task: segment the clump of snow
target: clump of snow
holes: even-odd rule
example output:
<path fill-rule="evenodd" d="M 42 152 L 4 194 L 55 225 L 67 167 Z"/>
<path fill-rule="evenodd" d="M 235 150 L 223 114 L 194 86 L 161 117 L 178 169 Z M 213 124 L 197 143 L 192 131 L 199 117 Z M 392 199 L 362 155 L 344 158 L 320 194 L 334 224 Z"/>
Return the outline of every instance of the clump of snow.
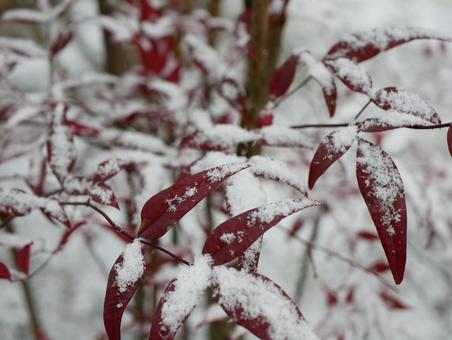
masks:
<path fill-rule="evenodd" d="M 249 219 L 248 224 L 252 225 L 256 223 L 269 223 L 274 219 L 279 216 L 287 216 L 297 211 L 313 205 L 318 204 L 318 203 L 307 198 L 301 198 L 299 199 L 287 199 L 275 202 L 270 203 L 262 207 L 251 213 Z"/>
<path fill-rule="evenodd" d="M 222 152 L 213 151 L 208 153 L 193 165 L 191 166 L 190 171 L 193 174 L 201 172 L 211 168 L 221 166 L 225 164 L 243 162 L 241 163 L 246 163 L 246 158 L 237 156 L 234 154 L 226 154 Z"/>
<path fill-rule="evenodd" d="M 381 223 L 388 228 L 386 230 L 389 236 L 394 236 L 394 231 L 393 224 L 400 221 L 401 217 L 401 212 L 395 209 L 395 203 L 404 193 L 404 188 L 403 183 L 398 173 L 395 173 L 395 167 L 390 158 L 386 156 L 380 148 L 369 143 L 360 143 L 359 148 L 363 156 L 357 158 L 357 162 L 362 164 L 364 173 L 369 177 L 364 183 L 372 196 L 378 200 L 379 207 L 378 211 L 382 212 Z"/>
<path fill-rule="evenodd" d="M 282 126 L 272 125 L 263 128 L 258 131 L 260 137 L 267 145 L 272 146 L 300 147 L 308 147 L 311 143 L 308 137 L 300 131 Z"/>
<path fill-rule="evenodd" d="M 249 131 L 238 126 L 230 124 L 217 124 L 201 131 L 194 137 L 193 142 L 198 145 L 207 144 L 212 147 L 225 149 L 234 147 L 240 143 L 246 143 L 255 141 L 259 136 L 255 132 Z"/>
<path fill-rule="evenodd" d="M 210 182 L 213 183 L 217 182 L 230 175 L 238 171 L 247 167 L 249 167 L 245 164 L 241 163 L 231 163 L 233 164 L 228 164 L 218 167 L 212 169 L 207 172 L 207 175 Z"/>
<path fill-rule="evenodd" d="M 125 248 L 122 255 L 123 259 L 122 263 L 115 264 L 116 278 L 115 283 L 121 293 L 125 292 L 127 289 L 141 278 L 144 272 L 145 267 L 144 262 L 144 258 L 141 249 L 141 244 L 139 239 L 135 239 L 133 242 L 128 244 Z"/>
<path fill-rule="evenodd" d="M 232 217 L 245 211 L 262 205 L 266 203 L 266 194 L 262 189 L 261 184 L 257 178 L 247 169 L 231 177 L 226 187 L 226 199 L 229 213 Z"/>
<path fill-rule="evenodd" d="M 347 150 L 356 138 L 357 134 L 357 126 L 352 125 L 347 127 L 333 131 L 330 135 L 331 147 L 333 152 L 338 153 L 336 152 L 343 153 L 347 151 Z M 328 156 L 332 156 L 330 153 Z"/>
<path fill-rule="evenodd" d="M 332 66 L 336 73 L 338 77 L 343 79 L 350 83 L 354 88 L 360 89 L 367 94 L 371 92 L 372 87 L 372 83 L 371 79 L 369 75 L 363 67 L 357 64 L 351 60 L 347 58 L 340 58 L 333 60 L 326 62 Z"/>
<path fill-rule="evenodd" d="M 233 310 L 242 309 L 241 318 L 249 320 L 260 318 L 269 325 L 269 338 L 278 340 L 287 339 L 296 339 L 311 340 L 318 339 L 304 319 L 301 318 L 296 307 L 275 285 L 260 278 L 249 274 L 243 271 L 237 271 L 236 269 L 220 266 L 214 268 L 214 279 L 218 285 L 219 303 L 229 310 Z"/>
<path fill-rule="evenodd" d="M 258 176 L 262 176 L 267 179 L 271 179 L 276 180 L 283 183 L 286 183 L 301 192 L 305 192 L 305 188 L 301 184 L 301 180 L 295 176 L 293 172 L 289 168 L 286 164 L 280 161 L 272 159 L 262 156 L 253 156 L 249 161 L 250 166 L 253 173 Z"/>
<path fill-rule="evenodd" d="M 208 256 L 196 257 L 193 265 L 182 267 L 179 271 L 174 282 L 174 290 L 167 292 L 164 297 L 164 303 L 162 307 L 161 322 L 161 327 L 167 329 L 171 332 L 175 332 L 190 313 L 193 308 L 197 305 L 201 298 L 205 289 L 208 287 L 211 281 L 211 258 Z"/>
<path fill-rule="evenodd" d="M 320 85 L 327 95 L 331 95 L 334 91 L 335 87 L 334 82 L 334 78 L 330 71 L 326 67 L 322 62 L 317 61 L 311 53 L 307 51 L 298 52 L 300 60 L 305 67 L 307 75 L 313 77 Z"/>
<path fill-rule="evenodd" d="M 220 238 L 220 240 L 227 244 L 229 244 L 235 240 L 236 239 L 236 235 L 233 233 L 223 233 Z"/>

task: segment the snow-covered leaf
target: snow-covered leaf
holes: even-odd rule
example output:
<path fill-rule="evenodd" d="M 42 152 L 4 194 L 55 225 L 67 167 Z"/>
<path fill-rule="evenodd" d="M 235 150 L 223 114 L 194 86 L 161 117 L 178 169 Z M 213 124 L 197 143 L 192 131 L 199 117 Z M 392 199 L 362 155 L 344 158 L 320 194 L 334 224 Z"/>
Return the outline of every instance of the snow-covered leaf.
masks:
<path fill-rule="evenodd" d="M 309 188 L 312 189 L 315 183 L 322 174 L 336 161 L 343 155 L 345 154 L 355 141 L 357 134 L 357 130 L 356 126 L 350 126 L 345 128 L 333 131 L 323 138 L 316 151 L 310 164 L 308 184 Z"/>
<path fill-rule="evenodd" d="M 254 175 L 278 182 L 286 184 L 292 187 L 302 193 L 305 193 L 305 188 L 301 184 L 301 180 L 294 175 L 294 174 L 285 163 L 272 159 L 262 156 L 254 156 L 250 158 L 249 163 L 251 167 L 250 170 Z"/>
<path fill-rule="evenodd" d="M 312 340 L 319 339 L 308 325 L 298 307 L 290 298 L 279 286 L 263 275 L 256 273 L 249 273 L 222 266 L 214 268 L 214 281 L 213 286 L 218 302 L 228 315 L 238 324 L 245 328 L 258 337 L 265 340 L 276 339 L 295 339 Z"/>
<path fill-rule="evenodd" d="M 401 113 L 394 111 L 392 111 L 381 117 L 369 118 L 362 121 L 357 124 L 359 131 L 370 132 L 378 132 L 390 130 L 405 127 L 418 126 L 422 126 L 435 125 L 428 121 L 416 116 L 409 114 Z"/>
<path fill-rule="evenodd" d="M 203 248 L 202 253 L 212 256 L 214 265 L 219 265 L 227 263 L 240 256 L 261 236 L 269 229 L 275 225 L 284 218 L 294 213 L 309 207 L 318 205 L 321 203 L 305 198 L 299 199 L 288 199 L 271 203 L 258 208 L 251 209 L 228 220 L 216 227 L 208 237 Z"/>
<path fill-rule="evenodd" d="M 433 124 L 441 124 L 441 120 L 435 110 L 426 102 L 416 94 L 407 91 L 401 88 L 391 87 L 387 87 L 380 90 L 373 96 L 372 101 L 378 106 L 384 110 L 394 110 L 398 112 L 408 114 L 422 119 Z"/>
<path fill-rule="evenodd" d="M 117 201 L 116 197 L 113 191 L 110 186 L 104 183 L 98 183 L 100 184 L 95 184 L 89 187 L 88 192 L 92 200 L 100 204 L 107 205 L 109 205 L 117 209 L 119 209 L 119 205 Z"/>
<path fill-rule="evenodd" d="M 72 131 L 70 127 L 66 125 L 65 121 L 66 117 L 67 107 L 64 103 L 59 103 L 55 105 L 53 112 L 53 116 L 47 142 L 48 161 L 53 172 L 63 186 L 65 181 L 69 176 L 71 171 L 75 165 L 76 157 L 76 150 L 74 144 L 74 139 Z"/>
<path fill-rule="evenodd" d="M 0 189 L 0 215 L 6 217 L 11 217 L 28 215 L 34 209 L 40 209 L 51 218 L 56 220 L 68 226 L 69 226 L 69 221 L 60 203 L 55 200 L 36 196 L 32 194 L 26 193 L 20 190 L 12 189 Z"/>
<path fill-rule="evenodd" d="M 145 271 L 143 255 L 141 249 L 141 244 L 137 238 L 134 242 L 127 245 L 124 251 L 115 262 L 109 274 L 104 302 L 104 306 L 103 317 L 105 329 L 109 340 L 121 340 L 121 322 L 123 314 L 128 304 L 138 287 L 139 281 Z"/>
<path fill-rule="evenodd" d="M 188 317 L 196 306 L 200 301 L 206 288 L 210 285 L 211 275 L 210 259 L 207 257 L 200 257 L 195 260 L 194 264 L 190 266 L 182 267 L 179 271 L 176 278 L 169 283 L 164 292 L 154 313 L 149 339 L 154 340 L 164 339 L 169 340 L 174 338 L 178 330 Z"/>
<path fill-rule="evenodd" d="M 139 236 L 149 239 L 155 239 L 162 236 L 176 223 L 197 204 L 214 190 L 219 187 L 224 180 L 242 170 L 250 166 L 242 163 L 233 163 L 209 169 L 199 173 L 181 178 L 172 186 L 162 191 L 150 198 L 142 208 L 141 215 L 142 220 L 139 232 Z"/>
<path fill-rule="evenodd" d="M 376 228 L 391 269 L 396 284 L 400 284 L 403 279 L 406 260 L 407 224 L 407 217 L 404 187 L 401 177 L 395 164 L 388 154 L 375 145 L 359 137 L 358 142 L 356 169 L 357 178 L 360 191 L 365 201 Z"/>
<path fill-rule="evenodd" d="M 344 84 L 346 86 L 353 91 L 358 92 L 365 94 L 370 94 L 372 87 L 372 81 L 369 75 L 365 69 L 361 66 L 349 59 L 345 58 L 337 58 L 339 59 L 329 60 L 324 63 Z"/>
<path fill-rule="evenodd" d="M 358 63 L 364 61 L 373 57 L 384 51 L 388 50 L 413 40 L 422 39 L 431 39 L 443 41 L 451 41 L 451 38 L 443 34 L 427 29 L 411 27 L 389 27 L 385 28 L 376 28 L 372 30 L 353 33 L 346 36 L 332 47 L 325 56 L 323 60 L 342 58 L 348 58 Z"/>

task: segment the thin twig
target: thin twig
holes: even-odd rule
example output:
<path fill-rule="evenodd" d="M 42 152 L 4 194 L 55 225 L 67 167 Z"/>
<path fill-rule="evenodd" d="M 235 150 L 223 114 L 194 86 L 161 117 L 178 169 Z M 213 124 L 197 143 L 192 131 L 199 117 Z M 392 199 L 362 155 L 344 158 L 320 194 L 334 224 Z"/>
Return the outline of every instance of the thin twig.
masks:
<path fill-rule="evenodd" d="M 338 123 L 334 124 L 307 124 L 291 126 L 290 128 L 296 129 L 313 128 L 338 128 L 347 127 L 354 124 L 346 123 Z M 417 125 L 409 126 L 391 127 L 391 129 L 396 129 L 403 128 L 410 129 L 423 130 L 436 129 L 447 128 L 451 126 L 452 122 L 448 122 L 448 123 L 439 124 L 435 125 Z M 366 132 L 368 131 L 363 131 Z"/>
<path fill-rule="evenodd" d="M 310 241 L 305 240 L 295 235 L 291 235 L 294 239 L 310 248 L 318 250 L 324 252 L 324 253 L 348 264 L 353 267 L 373 275 L 384 285 L 393 291 L 397 293 L 397 289 L 392 286 L 389 282 L 382 277 L 376 272 L 358 263 L 353 260 L 342 255 L 326 247 L 322 246 Z M 279 227 L 278 230 L 287 233 L 291 232 L 287 228 Z"/>
<path fill-rule="evenodd" d="M 156 249 L 166 254 L 175 259 L 179 262 L 189 266 L 193 265 L 188 261 L 182 258 L 167 250 L 166 249 L 152 243 L 152 242 L 142 239 L 140 239 L 140 242 L 151 247 Z"/>
<path fill-rule="evenodd" d="M 60 204 L 65 205 L 74 205 L 85 206 L 90 208 L 94 210 L 104 217 L 104 218 L 108 223 L 108 227 L 125 241 L 130 242 L 134 240 L 135 238 L 122 228 L 113 221 L 104 211 L 92 204 L 88 201 L 84 202 L 60 202 Z M 140 238 L 140 242 L 144 244 L 152 247 L 172 257 L 177 260 L 177 261 L 186 265 L 191 265 L 191 263 L 184 259 L 159 246 L 154 244 L 149 241 Z"/>
<path fill-rule="evenodd" d="M 274 109 L 278 107 L 282 102 L 290 97 L 294 94 L 299 90 L 305 86 L 313 79 L 312 76 L 308 76 L 307 78 L 298 85 L 288 92 L 279 98 L 274 104 L 272 108 Z"/>
<path fill-rule="evenodd" d="M 360 116 L 371 103 L 372 101 L 370 98 L 368 101 L 361 109 L 357 114 L 354 119 L 355 120 L 359 118 Z"/>

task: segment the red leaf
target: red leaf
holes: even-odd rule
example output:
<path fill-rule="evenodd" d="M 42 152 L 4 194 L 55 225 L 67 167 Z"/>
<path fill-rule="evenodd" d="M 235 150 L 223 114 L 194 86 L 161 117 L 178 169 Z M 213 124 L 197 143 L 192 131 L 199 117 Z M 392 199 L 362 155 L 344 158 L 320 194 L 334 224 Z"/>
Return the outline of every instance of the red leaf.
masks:
<path fill-rule="evenodd" d="M 248 330 L 259 338 L 264 340 L 277 339 L 287 339 L 296 334 L 298 338 L 302 339 L 306 338 L 313 339 L 317 338 L 310 329 L 298 307 L 290 298 L 279 286 L 263 275 L 256 273 L 249 273 L 226 267 L 218 267 L 214 269 L 215 273 L 215 281 L 213 289 L 219 304 L 232 319 L 238 324 Z"/>
<path fill-rule="evenodd" d="M 406 260 L 406 244 L 407 222 L 405 196 L 403 183 L 397 168 L 391 157 L 377 146 L 365 140 L 358 138 L 358 144 L 356 168 L 357 179 L 360 191 L 365 201 L 376 228 L 396 284 L 400 284 L 403 278 Z"/>
<path fill-rule="evenodd" d="M 364 61 L 373 57 L 384 51 L 388 50 L 408 42 L 419 39 L 433 39 L 443 41 L 450 41 L 450 38 L 429 30 L 423 29 L 418 29 L 407 27 L 404 28 L 390 27 L 388 28 L 378 28 L 368 31 L 352 33 L 347 36 L 331 47 L 331 48 L 325 56 L 323 60 L 342 58 L 348 58 L 358 63 Z"/>
<path fill-rule="evenodd" d="M 369 75 L 365 69 L 361 66 L 349 59 L 343 58 L 338 58 L 338 59 L 326 61 L 325 66 L 339 78 L 344 84 L 346 86 L 353 91 L 365 94 L 370 94 L 372 87 L 372 81 Z"/>
<path fill-rule="evenodd" d="M 99 135 L 100 131 L 96 128 L 88 126 L 79 122 L 74 121 L 70 120 L 67 119 L 66 122 L 73 132 L 75 134 L 78 136 L 87 137 L 96 137 Z"/>
<path fill-rule="evenodd" d="M 451 155 L 452 157 L 452 124 L 451 124 L 448 129 L 447 138 L 448 148 Z"/>
<path fill-rule="evenodd" d="M 284 63 L 276 69 L 272 76 L 270 80 L 268 89 L 270 97 L 274 99 L 280 97 L 286 93 L 293 81 L 299 57 L 295 55 L 291 55 L 290 57 L 286 59 Z"/>
<path fill-rule="evenodd" d="M 30 273 L 29 272 L 30 254 L 32 243 L 29 243 L 22 248 L 18 251 L 16 261 L 18 269 L 26 274 Z"/>
<path fill-rule="evenodd" d="M 376 92 L 372 99 L 373 103 L 384 110 L 394 110 L 398 112 L 408 114 L 419 118 L 427 122 L 434 124 L 441 124 L 441 120 L 435 110 L 426 102 L 420 97 L 417 94 L 409 92 L 401 88 L 391 87 L 386 87 Z"/>
<path fill-rule="evenodd" d="M 118 270 L 122 270 L 124 263 L 124 258 L 129 261 L 129 257 L 133 257 L 133 252 L 138 249 L 128 248 L 127 247 L 140 247 L 138 240 L 133 243 L 128 245 L 123 254 L 120 255 L 113 266 L 109 274 L 104 302 L 104 306 L 103 317 L 105 329 L 109 340 L 121 340 L 121 335 L 120 333 L 122 316 L 127 306 L 137 289 L 139 284 L 139 279 L 143 273 L 140 273 L 136 271 L 134 273 L 138 277 L 133 277 L 133 280 L 129 282 L 118 284 Z M 131 250 L 132 253 L 128 253 L 128 249 Z"/>
<path fill-rule="evenodd" d="M 409 308 L 399 300 L 396 298 L 390 295 L 386 292 L 385 291 L 381 291 L 380 296 L 381 300 L 387 305 L 385 306 L 389 307 L 390 309 L 401 310 Z"/>
<path fill-rule="evenodd" d="M 149 199 L 143 207 L 141 214 L 142 221 L 139 232 L 139 236 L 149 239 L 155 239 L 162 236 L 189 211 L 214 190 L 219 187 L 224 180 L 242 170 L 250 166 L 246 164 L 234 163 L 212 168 L 199 173 L 181 178 L 172 186 L 160 192 Z"/>
<path fill-rule="evenodd" d="M 333 81 L 331 86 L 329 87 L 323 87 L 322 85 L 322 92 L 331 118 L 332 117 L 333 117 L 335 113 L 336 108 L 337 92 L 336 86 L 334 81 Z"/>
<path fill-rule="evenodd" d="M 386 263 L 382 262 L 378 262 L 376 263 L 375 263 L 371 266 L 368 268 L 371 270 L 378 273 L 383 273 L 390 269 L 388 265 Z"/>
<path fill-rule="evenodd" d="M 269 229 L 275 225 L 284 218 L 292 214 L 308 207 L 319 205 L 321 203 L 305 198 L 300 199 L 289 199 L 271 203 L 261 207 L 249 210 L 230 219 L 224 222 L 214 229 L 205 242 L 202 253 L 212 256 L 214 265 L 220 265 L 231 261 L 241 255 L 261 236 Z"/>
<path fill-rule="evenodd" d="M 11 279 L 11 275 L 9 270 L 7 266 L 1 262 L 0 263 L 0 279 L 5 279 L 9 280 Z"/>
<path fill-rule="evenodd" d="M 308 184 L 309 188 L 312 189 L 315 183 L 322 174 L 336 161 L 343 155 L 344 155 L 355 141 L 357 129 L 354 125 L 346 128 L 334 131 L 330 133 L 323 138 L 316 151 L 310 164 Z"/>
<path fill-rule="evenodd" d="M 70 25 L 66 27 L 66 28 L 59 32 L 58 36 L 56 38 L 52 43 L 50 49 L 51 54 L 52 58 L 54 56 L 64 49 L 72 39 L 74 34 L 74 29 L 75 28 Z"/>
<path fill-rule="evenodd" d="M 360 239 L 368 241 L 374 241 L 378 240 L 378 236 L 376 234 L 365 231 L 360 231 L 362 232 L 357 233 L 357 237 Z"/>

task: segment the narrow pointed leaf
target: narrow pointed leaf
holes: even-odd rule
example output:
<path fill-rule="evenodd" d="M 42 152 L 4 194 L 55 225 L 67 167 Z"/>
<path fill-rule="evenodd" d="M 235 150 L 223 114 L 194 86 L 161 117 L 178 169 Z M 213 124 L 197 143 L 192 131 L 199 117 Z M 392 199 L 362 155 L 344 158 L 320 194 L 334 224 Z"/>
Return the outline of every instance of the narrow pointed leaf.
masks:
<path fill-rule="evenodd" d="M 27 274 L 29 273 L 30 255 L 32 243 L 29 243 L 23 247 L 18 251 L 16 261 L 18 269 L 24 273 Z"/>
<path fill-rule="evenodd" d="M 337 93 L 337 89 L 334 80 L 331 84 L 331 86 L 325 87 L 322 86 L 322 91 L 324 98 L 325 102 L 327 106 L 330 117 L 333 117 L 335 113 L 336 109 Z"/>
<path fill-rule="evenodd" d="M 358 63 L 374 57 L 380 53 L 414 40 L 423 39 L 431 39 L 443 41 L 451 41 L 450 37 L 431 30 L 412 27 L 390 27 L 386 28 L 377 28 L 372 30 L 353 33 L 348 35 L 337 43 L 333 45 L 324 58 L 324 60 L 342 58 L 348 58 Z"/>
<path fill-rule="evenodd" d="M 105 329 L 109 340 L 120 340 L 121 336 L 120 332 L 121 328 L 121 322 L 123 314 L 128 304 L 132 298 L 138 287 L 140 279 L 144 272 L 144 261 L 139 241 L 135 240 L 132 244 L 127 245 L 123 253 L 118 257 L 109 274 L 104 302 L 104 306 L 103 317 Z"/>
<path fill-rule="evenodd" d="M 309 188 L 312 189 L 315 183 L 322 174 L 336 161 L 345 154 L 355 141 L 357 133 L 357 129 L 354 125 L 349 127 L 333 131 L 324 137 L 317 149 L 310 164 L 308 183 Z"/>
<path fill-rule="evenodd" d="M 11 275 L 9 270 L 7 266 L 1 262 L 0 263 L 0 279 L 5 279 L 9 280 L 11 279 Z"/>
<path fill-rule="evenodd" d="M 269 93 L 271 97 L 276 98 L 280 97 L 286 93 L 293 81 L 295 74 L 296 69 L 298 62 L 298 56 L 292 54 L 283 64 L 276 69 L 271 78 L 269 84 Z"/>
<path fill-rule="evenodd" d="M 214 229 L 205 242 L 202 253 L 209 255 L 213 258 L 213 265 L 219 265 L 227 263 L 240 256 L 261 236 L 268 230 L 284 218 L 292 214 L 308 207 L 319 205 L 321 203 L 305 198 L 299 199 L 289 199 L 271 203 L 261 207 L 249 210 L 230 219 L 224 222 Z"/>
<path fill-rule="evenodd" d="M 375 145 L 359 137 L 358 142 L 356 169 L 357 178 L 360 191 L 365 201 L 376 228 L 396 284 L 400 284 L 403 279 L 406 260 L 406 244 L 407 222 L 405 196 L 403 183 L 397 168 L 395 164 L 388 154 Z"/>
<path fill-rule="evenodd" d="M 297 305 L 289 297 L 279 286 L 263 275 L 256 273 L 249 273 L 232 268 L 222 267 L 218 267 L 214 269 L 215 277 L 213 288 L 217 300 L 220 305 L 225 311 L 236 323 L 245 328 L 259 338 L 264 340 L 277 339 L 288 339 L 293 338 L 295 334 L 297 339 L 311 340 L 318 339 L 305 320 Z"/>
<path fill-rule="evenodd" d="M 451 156 L 452 156 L 452 124 L 451 124 L 448 129 L 447 137 L 448 149 Z"/>
<path fill-rule="evenodd" d="M 149 199 L 143 207 L 141 214 L 142 221 L 139 233 L 140 236 L 148 239 L 155 239 L 162 236 L 187 213 L 215 189 L 219 187 L 224 180 L 242 170 L 250 166 L 242 163 L 234 163 L 213 168 L 190 176 L 186 176 L 177 181 L 174 185 L 160 192 Z"/>

